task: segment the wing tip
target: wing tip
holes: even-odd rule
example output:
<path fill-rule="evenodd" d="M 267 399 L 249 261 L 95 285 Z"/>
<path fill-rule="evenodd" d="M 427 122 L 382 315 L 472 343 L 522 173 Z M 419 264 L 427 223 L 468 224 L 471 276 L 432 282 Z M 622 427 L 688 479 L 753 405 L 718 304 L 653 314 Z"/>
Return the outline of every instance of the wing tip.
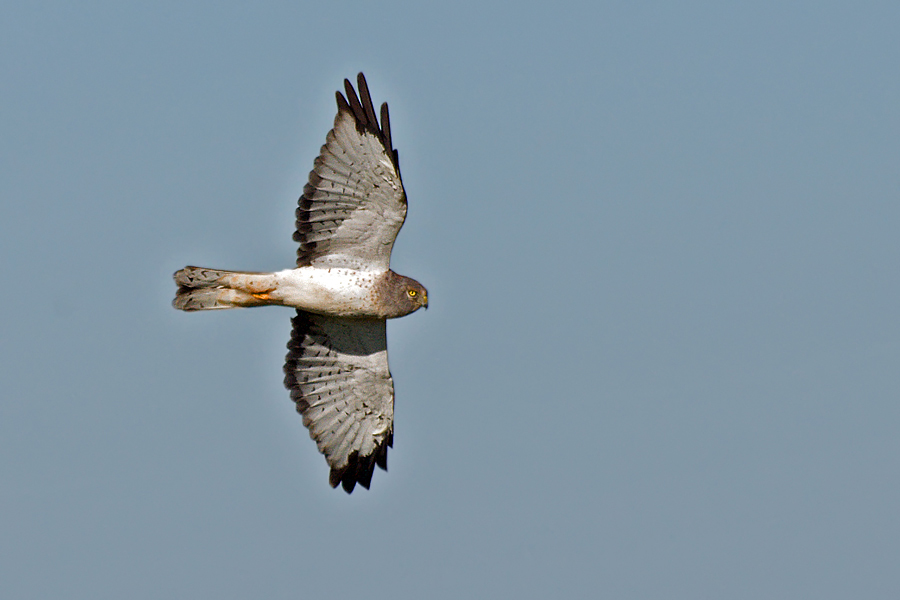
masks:
<path fill-rule="evenodd" d="M 339 484 L 345 492 L 349 494 L 354 490 L 357 483 L 369 490 L 376 465 L 385 470 L 387 469 L 387 447 L 392 443 L 392 432 L 377 445 L 373 453 L 361 457 L 356 450 L 348 457 L 346 465 L 338 468 L 332 467 L 329 474 L 329 485 L 335 489 Z"/>
<path fill-rule="evenodd" d="M 399 171 L 398 157 L 393 145 L 390 130 L 389 111 L 387 102 L 382 103 L 380 110 L 380 122 L 371 97 L 366 79 L 362 71 L 357 74 L 357 90 L 349 79 L 344 78 L 344 95 L 340 90 L 336 92 L 338 111 L 337 119 L 341 114 L 346 113 L 353 115 L 358 130 L 365 131 L 377 136 L 381 140 Z"/>

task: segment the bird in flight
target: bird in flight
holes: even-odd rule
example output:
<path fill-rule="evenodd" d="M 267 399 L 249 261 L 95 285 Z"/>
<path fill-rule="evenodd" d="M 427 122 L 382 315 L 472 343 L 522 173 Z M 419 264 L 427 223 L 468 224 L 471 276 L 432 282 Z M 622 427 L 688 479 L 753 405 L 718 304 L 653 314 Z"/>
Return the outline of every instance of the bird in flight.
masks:
<path fill-rule="evenodd" d="M 337 115 L 311 171 L 296 210 L 296 230 L 292 238 L 299 243 L 295 268 L 274 272 L 241 272 L 188 266 L 173 274 L 178 287 L 173 306 L 183 312 L 274 305 L 296 308 L 284 369 L 284 382 L 310 434 L 330 467 L 329 484 L 351 493 L 357 483 L 368 489 L 376 465 L 387 470 L 387 448 L 392 445 L 394 389 L 387 358 L 386 319 L 404 316 L 428 305 L 427 290 L 418 282 L 390 270 L 391 248 L 407 214 L 407 200 L 401 179 L 397 151 L 393 148 L 387 103 L 380 105 L 380 124 L 363 73 L 357 77 L 359 96 L 348 79 L 344 81 L 345 95 L 337 91 Z"/>

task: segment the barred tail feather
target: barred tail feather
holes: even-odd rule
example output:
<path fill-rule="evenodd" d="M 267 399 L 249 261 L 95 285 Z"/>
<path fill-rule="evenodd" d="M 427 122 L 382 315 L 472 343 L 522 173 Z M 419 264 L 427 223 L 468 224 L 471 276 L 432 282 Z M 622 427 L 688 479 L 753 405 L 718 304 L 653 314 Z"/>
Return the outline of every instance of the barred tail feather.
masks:
<path fill-rule="evenodd" d="M 188 311 L 214 310 L 258 306 L 277 303 L 268 297 L 268 292 L 275 289 L 274 276 L 269 273 L 255 273 L 228 271 L 189 266 L 175 272 L 174 278 L 178 288 L 173 304 L 176 309 Z"/>
<path fill-rule="evenodd" d="M 251 295 L 241 291 L 224 288 L 200 288 L 196 289 L 186 288 L 179 288 L 173 301 L 173 306 L 177 309 L 189 312 L 194 311 L 226 309 L 262 305 L 266 303 L 258 300 Z"/>

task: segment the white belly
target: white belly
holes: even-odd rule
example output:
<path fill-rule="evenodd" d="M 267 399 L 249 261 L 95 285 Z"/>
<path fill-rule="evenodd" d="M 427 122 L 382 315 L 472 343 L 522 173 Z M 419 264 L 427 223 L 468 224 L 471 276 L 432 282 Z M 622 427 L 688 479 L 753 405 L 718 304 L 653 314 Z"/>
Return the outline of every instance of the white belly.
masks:
<path fill-rule="evenodd" d="M 311 267 L 302 267 L 274 273 L 278 287 L 270 294 L 271 298 L 286 306 L 294 307 L 313 312 L 337 316 L 370 316 L 377 303 L 375 288 L 375 281 L 382 273 L 339 268 L 326 269 Z"/>

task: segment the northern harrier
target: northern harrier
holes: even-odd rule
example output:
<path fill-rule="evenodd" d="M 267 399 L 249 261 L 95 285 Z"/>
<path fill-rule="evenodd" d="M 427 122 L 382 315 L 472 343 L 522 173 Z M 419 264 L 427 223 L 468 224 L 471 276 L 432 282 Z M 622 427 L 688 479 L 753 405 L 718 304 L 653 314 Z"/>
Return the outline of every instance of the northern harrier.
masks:
<path fill-rule="evenodd" d="M 426 289 L 418 282 L 389 270 L 392 246 L 405 218 L 408 206 L 399 171 L 398 154 L 392 145 L 387 103 L 382 104 L 380 125 L 362 72 L 357 78 L 359 97 L 348 80 L 344 81 L 346 95 L 336 92 L 338 112 L 298 202 L 294 240 L 300 243 L 295 268 L 272 273 L 226 271 L 188 266 L 173 275 L 178 288 L 173 304 L 179 310 L 194 311 L 281 304 L 297 309 L 284 370 L 284 382 L 313 439 L 331 467 L 329 483 L 351 493 L 357 482 L 368 489 L 376 465 L 387 470 L 387 448 L 393 444 L 393 384 L 388 365 L 386 338 L 386 319 L 407 315 L 428 304 Z"/>

